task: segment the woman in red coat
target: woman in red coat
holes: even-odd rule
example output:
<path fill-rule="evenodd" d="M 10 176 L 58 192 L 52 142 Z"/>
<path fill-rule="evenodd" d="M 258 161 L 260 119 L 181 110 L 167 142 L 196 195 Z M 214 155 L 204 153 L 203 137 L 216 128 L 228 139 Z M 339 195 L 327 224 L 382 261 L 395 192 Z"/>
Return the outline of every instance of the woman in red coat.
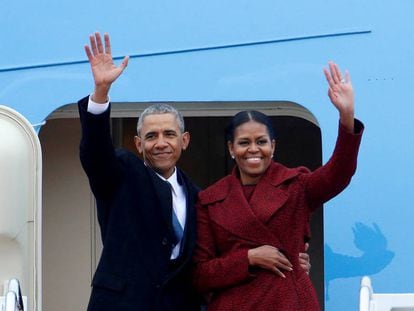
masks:
<path fill-rule="evenodd" d="M 291 169 L 272 161 L 275 144 L 273 132 L 269 119 L 262 113 L 255 111 L 244 111 L 237 114 L 229 125 L 226 135 L 229 152 L 237 164 L 231 175 L 226 176 L 199 194 L 198 212 L 198 242 L 194 257 L 194 283 L 199 291 L 210 296 L 208 310 L 260 311 L 273 310 L 291 311 L 298 310 L 310 311 L 320 309 L 312 284 L 306 271 L 300 267 L 298 254 L 304 250 L 304 238 L 307 234 L 310 216 L 316 208 L 342 191 L 348 184 L 356 169 L 357 155 L 363 128 L 362 123 L 354 118 L 354 103 L 352 86 L 348 72 L 344 80 L 337 64 L 329 63 L 329 70 L 323 69 L 329 85 L 328 95 L 334 106 L 338 109 L 340 117 L 339 134 L 333 155 L 325 165 L 312 172 L 306 168 L 302 167 Z"/>

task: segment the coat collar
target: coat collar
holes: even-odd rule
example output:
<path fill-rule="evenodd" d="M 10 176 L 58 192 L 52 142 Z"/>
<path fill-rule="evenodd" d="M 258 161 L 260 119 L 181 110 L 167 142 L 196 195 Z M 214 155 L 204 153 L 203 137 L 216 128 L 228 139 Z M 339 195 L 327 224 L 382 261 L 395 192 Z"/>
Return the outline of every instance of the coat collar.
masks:
<path fill-rule="evenodd" d="M 272 163 L 258 183 L 249 204 L 245 198 L 238 174 L 238 170 L 236 167 L 231 174 L 204 191 L 200 195 L 200 203 L 203 205 L 209 205 L 209 213 L 212 218 L 212 220 L 228 231 L 248 241 L 260 244 L 270 244 L 283 249 L 282 243 L 278 239 L 266 226 L 276 212 L 285 204 L 289 197 L 288 191 L 280 186 L 285 182 L 297 176 L 302 171 L 299 169 L 289 169 L 280 164 Z"/>
<path fill-rule="evenodd" d="M 200 193 L 199 198 L 202 205 L 210 204 L 217 201 L 221 201 L 227 197 L 233 183 L 239 183 L 240 185 L 240 180 L 237 165 L 233 169 L 231 174 L 223 178 Z M 277 187 L 290 179 L 294 178 L 301 173 L 308 171 L 306 168 L 298 167 L 300 168 L 288 168 L 276 162 L 272 162 L 259 182 L 257 186 L 268 184 L 272 185 L 273 187 Z"/>
<path fill-rule="evenodd" d="M 294 178 L 303 172 L 303 168 L 297 168 L 291 169 L 277 163 L 273 162 L 272 163 L 267 170 L 256 186 L 256 188 L 250 201 L 250 206 L 261 222 L 267 223 L 276 212 L 285 204 L 289 197 L 289 193 L 286 187 L 283 187 L 282 184 Z"/>

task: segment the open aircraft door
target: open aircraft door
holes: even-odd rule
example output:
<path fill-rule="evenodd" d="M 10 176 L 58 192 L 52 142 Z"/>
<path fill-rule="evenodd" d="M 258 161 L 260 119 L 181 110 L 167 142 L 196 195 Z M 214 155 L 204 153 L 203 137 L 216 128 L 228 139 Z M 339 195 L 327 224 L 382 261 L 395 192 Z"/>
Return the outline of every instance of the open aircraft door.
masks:
<path fill-rule="evenodd" d="M 16 279 L 20 281 L 22 295 L 27 297 L 25 301 L 26 306 L 24 310 L 40 311 L 42 294 L 41 289 L 41 188 L 42 161 L 41 148 L 37 134 L 30 123 L 21 115 L 12 109 L 0 105 L 0 296 L 8 297 L 7 292 L 10 287 L 9 280 Z"/>

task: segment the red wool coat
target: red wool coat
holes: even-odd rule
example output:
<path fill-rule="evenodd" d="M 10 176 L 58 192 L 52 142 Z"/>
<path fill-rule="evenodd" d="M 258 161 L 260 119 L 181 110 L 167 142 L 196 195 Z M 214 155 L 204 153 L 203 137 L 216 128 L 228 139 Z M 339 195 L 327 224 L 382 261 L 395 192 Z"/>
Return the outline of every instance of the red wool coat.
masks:
<path fill-rule="evenodd" d="M 277 163 L 272 163 L 256 186 L 255 190 L 249 202 L 245 199 L 236 168 L 231 175 L 227 176 L 200 193 L 197 209 L 198 229 L 198 242 L 194 257 L 194 284 L 200 292 L 212 294 L 207 310 L 261 311 L 274 310 L 292 311 L 297 310 L 309 311 L 320 309 L 310 278 L 300 266 L 298 255 L 304 248 L 304 238 L 308 233 L 310 215 L 316 208 L 339 193 L 348 185 L 356 168 L 357 156 L 364 125 L 356 120 L 355 125 L 355 134 L 348 133 L 340 126 L 338 138 L 334 152 L 330 160 L 323 166 L 312 172 L 303 167 L 289 169 Z M 285 279 L 268 270 L 257 268 L 249 268 L 247 254 L 248 250 L 264 245 L 271 245 L 279 249 L 293 265 L 293 272 L 284 271 Z"/>

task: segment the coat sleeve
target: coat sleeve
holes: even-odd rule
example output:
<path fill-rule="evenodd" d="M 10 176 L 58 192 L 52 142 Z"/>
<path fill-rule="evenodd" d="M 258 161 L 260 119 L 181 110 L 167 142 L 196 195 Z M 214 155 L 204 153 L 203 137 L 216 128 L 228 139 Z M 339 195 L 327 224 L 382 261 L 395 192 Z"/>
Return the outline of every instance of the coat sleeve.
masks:
<path fill-rule="evenodd" d="M 327 163 L 309 174 L 304 174 L 304 180 L 307 197 L 310 203 L 311 211 L 338 194 L 350 183 L 350 181 L 356 170 L 357 164 L 357 158 L 361 139 L 364 128 L 363 124 L 359 120 L 355 119 L 355 128 L 354 133 L 348 133 L 340 123 L 339 127 L 338 136 L 335 148 L 333 154 Z"/>
<path fill-rule="evenodd" d="M 102 199 L 110 197 L 113 193 L 120 178 L 121 174 L 121 167 L 118 162 L 112 142 L 110 131 L 110 108 L 102 114 L 96 115 L 87 112 L 87 106 L 89 97 L 85 97 L 78 102 L 78 106 L 81 124 L 82 132 L 80 147 L 80 158 L 82 166 L 88 177 L 91 188 L 94 194 L 97 199 Z"/>
<path fill-rule="evenodd" d="M 193 282 L 198 291 L 202 293 L 207 293 L 219 289 L 232 286 L 238 284 L 252 276 L 249 272 L 249 266 L 247 254 L 248 248 L 235 250 L 223 256 L 217 255 L 216 247 L 216 243 L 213 232 L 210 219 L 208 215 L 208 208 L 197 203 L 197 228 L 198 238 L 193 259 Z"/>

